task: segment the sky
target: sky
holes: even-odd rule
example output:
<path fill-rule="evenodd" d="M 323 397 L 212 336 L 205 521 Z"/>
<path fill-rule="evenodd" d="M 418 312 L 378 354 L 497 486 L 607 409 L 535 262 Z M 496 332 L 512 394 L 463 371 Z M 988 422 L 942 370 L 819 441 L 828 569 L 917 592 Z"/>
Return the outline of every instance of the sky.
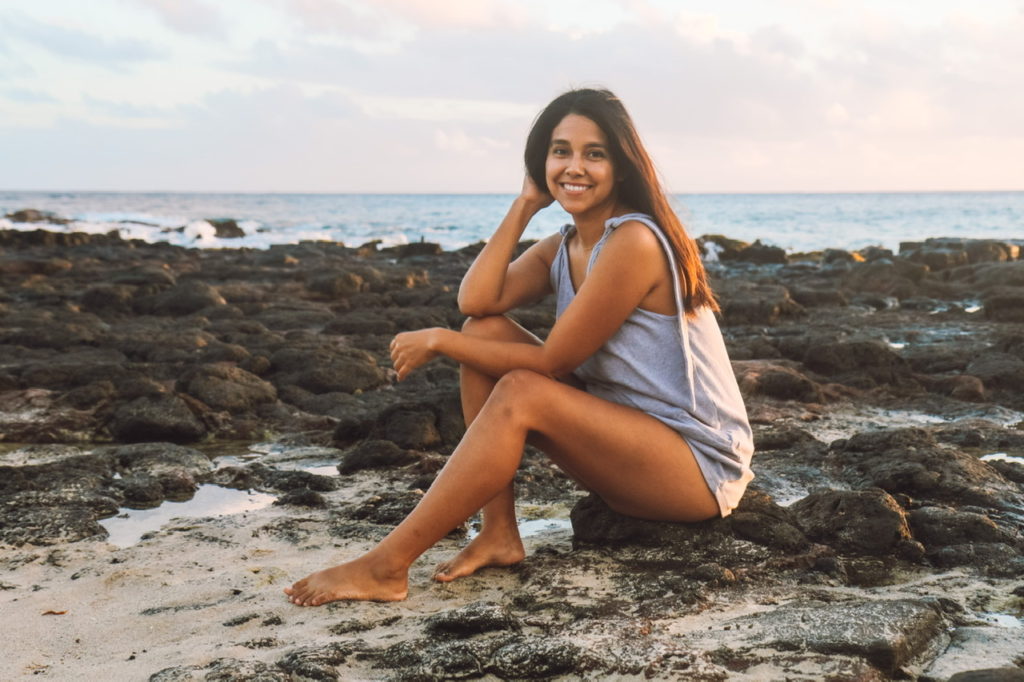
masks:
<path fill-rule="evenodd" d="M 252 192 L 517 192 L 522 180 L 522 146 L 533 118 L 548 101 L 570 87 L 607 86 L 624 100 L 670 192 L 733 192 L 1023 190 L 1024 182 L 1024 0 L 277 0 L 0 0 L 0 189 Z"/>

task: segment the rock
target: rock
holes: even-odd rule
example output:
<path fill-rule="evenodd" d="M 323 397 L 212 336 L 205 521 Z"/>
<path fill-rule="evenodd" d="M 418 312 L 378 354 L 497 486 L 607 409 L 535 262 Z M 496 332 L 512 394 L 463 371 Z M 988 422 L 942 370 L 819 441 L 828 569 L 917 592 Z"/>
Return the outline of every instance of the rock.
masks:
<path fill-rule="evenodd" d="M 180 397 L 172 395 L 162 395 L 136 398 L 115 408 L 108 427 L 115 440 L 126 442 L 157 441 L 162 440 L 178 443 L 194 442 L 201 439 L 206 433 L 206 427 L 192 412 Z"/>
<path fill-rule="evenodd" d="M 531 679 L 548 678 L 562 674 L 578 674 L 587 670 L 592 664 L 588 665 L 589 658 L 581 647 L 570 641 L 564 639 L 541 636 L 534 636 L 523 638 L 500 648 L 494 653 L 486 666 L 486 670 L 502 679 Z"/>
<path fill-rule="evenodd" d="M 854 603 L 822 604 L 778 607 L 759 613 L 732 619 L 725 623 L 736 633 L 729 643 L 730 648 L 763 647 L 787 652 L 812 651 L 825 654 L 858 656 L 867 660 L 888 676 L 894 675 L 904 666 L 942 648 L 948 640 L 946 620 L 936 604 L 922 600 L 900 599 Z"/>
<path fill-rule="evenodd" d="M 959 672 L 951 676 L 947 682 L 1024 682 L 1024 670 L 1016 667 L 1007 667 L 1003 668 L 990 668 Z"/>
<path fill-rule="evenodd" d="M 846 441 L 835 444 L 829 456 L 829 464 L 840 477 L 857 487 L 879 487 L 891 494 L 903 493 L 914 498 L 957 504 L 970 504 L 999 509 L 1018 509 L 1020 504 L 1020 494 L 1017 488 L 986 463 L 956 449 L 938 445 L 927 431 L 917 428 L 903 428 L 858 433 Z"/>
<path fill-rule="evenodd" d="M 88 288 L 82 295 L 82 306 L 87 310 L 102 315 L 125 315 L 132 312 L 133 300 L 137 290 L 134 286 L 123 284 L 100 284 Z"/>
<path fill-rule="evenodd" d="M 107 531 L 98 523 L 97 519 L 115 515 L 119 508 L 117 500 L 109 496 L 78 490 L 28 491 L 0 497 L 0 543 L 17 547 L 25 544 L 48 545 L 92 539 L 99 540 L 107 537 Z"/>
<path fill-rule="evenodd" d="M 65 225 L 71 222 L 69 219 L 63 218 L 51 211 L 42 211 L 35 209 L 22 209 L 5 215 L 5 217 L 13 222 L 28 223 L 42 222 L 59 225 Z"/>
<path fill-rule="evenodd" d="M 926 265 L 905 260 L 901 258 L 889 259 L 882 258 L 854 264 L 842 279 L 843 287 L 855 291 L 890 295 L 902 298 L 916 295 L 918 284 L 929 271 Z"/>
<path fill-rule="evenodd" d="M 277 392 L 274 385 L 240 368 L 225 363 L 199 365 L 188 371 L 178 380 L 177 390 L 189 394 L 215 410 L 224 410 L 235 413 L 251 410 L 261 404 L 274 402 L 277 398 Z"/>
<path fill-rule="evenodd" d="M 804 364 L 812 370 L 846 383 L 861 387 L 870 387 L 878 383 L 893 384 L 909 378 L 910 373 L 905 361 L 882 342 L 870 339 L 819 342 L 808 348 L 803 358 Z"/>
<path fill-rule="evenodd" d="M 385 492 L 367 499 L 353 510 L 350 515 L 354 519 L 367 521 L 371 523 L 393 527 L 406 518 L 419 502 L 423 495 L 422 491 L 404 491 L 402 492 Z"/>
<path fill-rule="evenodd" d="M 736 260 L 744 262 L 749 262 L 759 264 L 783 264 L 787 263 L 786 253 L 784 249 L 778 247 L 762 244 L 760 240 L 756 240 L 754 243 L 739 251 L 736 256 Z"/>
<path fill-rule="evenodd" d="M 902 544 L 912 538 L 902 507 L 888 494 L 881 489 L 853 491 L 835 490 L 816 491 L 793 504 L 790 508 L 799 526 L 811 540 L 832 546 L 839 552 L 883 556 L 891 554 Z"/>
<path fill-rule="evenodd" d="M 274 353 L 270 358 L 272 369 L 277 372 L 270 378 L 279 389 L 286 385 L 293 384 L 313 393 L 325 393 L 336 392 L 350 393 L 375 387 L 384 382 L 386 376 L 369 354 L 357 351 L 339 352 L 320 349 L 285 348 Z"/>
<path fill-rule="evenodd" d="M 962 566 L 972 566 L 987 575 L 998 577 L 1014 578 L 1024 575 L 1024 559 L 1018 549 L 1004 543 L 969 542 L 961 544 L 951 544 L 929 550 L 926 557 L 938 568 L 948 568 Z"/>
<path fill-rule="evenodd" d="M 1024 261 L 1018 260 L 1012 262 L 994 263 L 976 267 L 974 274 L 974 283 L 983 290 L 999 287 L 1024 287 Z"/>
<path fill-rule="evenodd" d="M 726 237 L 722 235 L 703 235 L 696 240 L 706 261 L 720 261 L 724 262 L 737 260 L 738 254 L 750 245 L 748 243 Z"/>
<path fill-rule="evenodd" d="M 493 603 L 481 602 L 474 602 L 461 607 L 433 615 L 426 620 L 425 629 L 430 635 L 452 635 L 460 637 L 467 637 L 486 632 L 499 631 L 517 631 L 521 629 L 521 624 L 508 609 Z"/>
<path fill-rule="evenodd" d="M 985 293 L 982 299 L 984 314 L 989 319 L 1004 322 L 1024 322 L 1024 285 L 1015 287 L 996 287 Z"/>
<path fill-rule="evenodd" d="M 968 364 L 965 372 L 978 378 L 988 387 L 1017 390 L 1024 385 L 1024 360 L 1008 353 L 996 352 L 986 352 L 977 357 Z"/>
<path fill-rule="evenodd" d="M 325 508 L 327 505 L 327 500 L 321 494 L 307 488 L 304 488 L 290 491 L 273 502 L 276 505 L 290 505 L 314 508 Z"/>
<path fill-rule="evenodd" d="M 117 447 L 106 451 L 115 463 L 123 477 L 115 482 L 116 488 L 122 491 L 127 506 L 142 508 L 154 506 L 167 499 L 180 501 L 190 499 L 197 489 L 199 480 L 214 469 L 214 465 L 206 455 L 194 449 L 170 443 L 153 442 Z"/>
<path fill-rule="evenodd" d="M 809 544 L 807 538 L 801 530 L 791 510 L 778 505 L 767 494 L 752 488 L 748 488 L 738 506 L 726 520 L 732 530 L 737 536 L 770 548 L 786 552 L 795 552 L 805 550 Z"/>
<path fill-rule="evenodd" d="M 954 510 L 942 507 L 926 506 L 908 512 L 907 517 L 915 538 L 929 546 L 942 546 L 976 542 L 991 543 L 1019 544 L 1020 538 L 996 525 L 994 521 L 986 515 L 972 512 Z"/>
<path fill-rule="evenodd" d="M 394 334 L 398 329 L 393 321 L 373 311 L 352 311 L 327 324 L 324 329 L 325 333 L 346 335 L 351 334 Z"/>
<path fill-rule="evenodd" d="M 422 241 L 399 245 L 392 248 L 398 258 L 410 258 L 416 256 L 435 256 L 443 253 L 442 247 L 438 243 L 424 242 Z"/>
<path fill-rule="evenodd" d="M 800 372 L 790 367 L 768 361 L 758 360 L 749 361 L 733 361 L 732 366 L 742 392 L 748 396 L 763 395 L 784 400 L 797 400 L 803 402 L 821 402 L 823 398 L 820 387 Z"/>
<path fill-rule="evenodd" d="M 364 287 L 364 279 L 353 272 L 339 271 L 314 274 L 307 287 L 312 291 L 333 299 L 347 297 L 362 291 Z"/>
<path fill-rule="evenodd" d="M 783 286 L 772 284 L 761 284 L 731 279 L 716 283 L 715 291 L 718 296 L 722 311 L 723 323 L 727 325 L 760 324 L 774 324 L 782 318 L 800 316 L 805 313 L 804 309 L 790 297 L 788 290 Z"/>
<path fill-rule="evenodd" d="M 347 453 L 338 467 L 340 474 L 348 474 L 361 470 L 373 468 L 391 468 L 404 466 L 415 462 L 418 458 L 415 454 L 401 448 L 390 440 L 368 440 L 360 443 Z"/>
<path fill-rule="evenodd" d="M 352 653 L 362 647 L 361 641 L 343 641 L 328 644 L 324 646 L 312 646 L 300 648 L 289 653 L 277 661 L 277 666 L 289 675 L 284 679 L 291 680 L 333 681 L 344 679 L 338 669 Z"/>
<path fill-rule="evenodd" d="M 374 431 L 380 438 L 392 441 L 402 448 L 425 450 L 441 444 L 441 435 L 437 426 L 437 418 L 432 410 L 401 404 L 384 411 L 378 418 Z"/>
<path fill-rule="evenodd" d="M 262 662 L 254 660 L 249 661 L 227 658 L 219 658 L 204 666 L 175 666 L 162 669 L 149 677 L 149 682 L 234 682 L 240 680 L 248 680 L 254 682 L 288 682 L 294 678 L 286 672 L 275 669 Z M 334 678 L 309 678 L 312 679 L 338 679 Z"/>
<path fill-rule="evenodd" d="M 209 307 L 226 305 L 226 301 L 220 294 L 215 287 L 200 281 L 190 280 L 153 296 L 137 299 L 134 305 L 138 312 L 148 314 L 178 316 L 189 315 Z"/>
<path fill-rule="evenodd" d="M 237 223 L 234 219 L 207 219 L 206 221 L 216 229 L 215 235 L 217 238 L 226 239 L 240 238 L 246 236 L 245 232 Z"/>

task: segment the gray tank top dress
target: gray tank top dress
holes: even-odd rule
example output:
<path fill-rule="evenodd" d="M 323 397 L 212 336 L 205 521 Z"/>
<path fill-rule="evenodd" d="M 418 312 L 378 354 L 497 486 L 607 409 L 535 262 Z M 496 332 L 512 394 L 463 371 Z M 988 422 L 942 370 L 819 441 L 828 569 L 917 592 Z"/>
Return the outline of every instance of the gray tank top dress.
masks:
<path fill-rule="evenodd" d="M 719 326 L 713 312 L 704 307 L 692 319 L 684 316 L 679 272 L 668 239 L 649 215 L 632 213 L 607 220 L 603 236 L 594 247 L 587 267 L 588 273 L 611 233 L 626 221 L 638 221 L 649 227 L 659 240 L 672 266 L 677 315 L 664 315 L 636 307 L 620 328 L 608 341 L 572 373 L 590 394 L 649 414 L 680 434 L 690 447 L 724 518 L 735 508 L 753 475 L 750 466 L 753 450 L 752 432 Z M 561 315 L 576 296 L 570 274 L 567 241 L 576 228 L 568 224 L 561 229 L 562 241 L 551 267 L 551 282 L 556 295 L 556 317 Z"/>

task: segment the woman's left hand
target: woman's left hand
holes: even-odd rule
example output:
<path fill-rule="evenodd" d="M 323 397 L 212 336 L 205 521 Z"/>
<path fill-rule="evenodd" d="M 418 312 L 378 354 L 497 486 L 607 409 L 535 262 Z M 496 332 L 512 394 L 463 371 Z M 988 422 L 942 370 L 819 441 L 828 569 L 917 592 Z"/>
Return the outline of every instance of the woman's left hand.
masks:
<path fill-rule="evenodd" d="M 434 348 L 438 329 L 431 328 L 422 330 L 401 333 L 395 336 L 390 345 L 390 352 L 393 365 L 398 375 L 398 381 L 403 380 L 409 373 L 433 359 L 439 354 Z"/>

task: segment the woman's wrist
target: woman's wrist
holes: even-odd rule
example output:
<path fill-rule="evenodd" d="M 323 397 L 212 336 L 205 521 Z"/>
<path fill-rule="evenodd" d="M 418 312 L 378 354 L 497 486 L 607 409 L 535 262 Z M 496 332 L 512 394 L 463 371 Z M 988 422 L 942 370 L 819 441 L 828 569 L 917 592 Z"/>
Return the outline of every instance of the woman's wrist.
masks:
<path fill-rule="evenodd" d="M 427 342 L 427 348 L 432 352 L 444 354 L 443 349 L 447 334 L 454 333 L 452 330 L 439 327 L 430 330 Z"/>

